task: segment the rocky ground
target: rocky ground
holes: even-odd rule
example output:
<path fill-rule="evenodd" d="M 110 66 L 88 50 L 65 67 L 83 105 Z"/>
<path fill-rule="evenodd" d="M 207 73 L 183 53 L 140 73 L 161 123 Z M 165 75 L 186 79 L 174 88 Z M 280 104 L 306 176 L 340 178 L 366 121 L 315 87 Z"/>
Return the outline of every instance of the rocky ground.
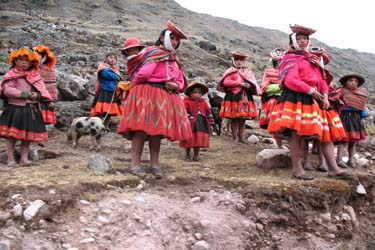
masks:
<path fill-rule="evenodd" d="M 44 148 L 34 145 L 34 152 L 38 150 L 38 166 L 9 168 L 2 163 L 0 177 L 1 184 L 0 215 L 0 241 L 11 249 L 59 249 L 80 250 L 109 249 L 113 250 L 202 249 L 286 249 L 371 249 L 375 248 L 374 181 L 373 167 L 349 170 L 357 177 L 350 181 L 330 179 L 323 173 L 314 172 L 315 180 L 309 183 L 291 179 L 291 167 L 267 170 L 257 167 L 255 161 L 256 152 L 272 145 L 260 143 L 246 145 L 233 142 L 229 136 L 212 136 L 212 148 L 202 152 L 203 162 L 188 162 L 184 160 L 184 151 L 174 142 L 162 141 L 161 164 L 165 176 L 158 181 L 149 175 L 143 180 L 130 174 L 128 170 L 130 159 L 130 143 L 115 133 L 108 133 L 102 139 L 102 148 L 99 153 L 110 160 L 112 168 L 105 173 L 91 170 L 87 166 L 89 157 L 94 153 L 88 151 L 90 144 L 89 137 L 83 137 L 77 149 L 72 149 L 70 142 L 66 141 L 66 133 L 56 129 L 51 132 L 50 137 Z M 257 129 L 247 129 L 247 135 L 256 134 L 261 140 L 268 135 Z M 359 149 L 361 156 L 368 152 L 372 156 L 374 152 L 371 147 L 364 146 Z M 368 194 L 359 194 L 355 191 L 360 180 Z M 142 166 L 148 167 L 148 150 L 146 146 Z M 0 146 L 1 152 L 6 149 L 3 141 Z M 313 154 L 311 162 L 316 163 L 317 159 Z"/>

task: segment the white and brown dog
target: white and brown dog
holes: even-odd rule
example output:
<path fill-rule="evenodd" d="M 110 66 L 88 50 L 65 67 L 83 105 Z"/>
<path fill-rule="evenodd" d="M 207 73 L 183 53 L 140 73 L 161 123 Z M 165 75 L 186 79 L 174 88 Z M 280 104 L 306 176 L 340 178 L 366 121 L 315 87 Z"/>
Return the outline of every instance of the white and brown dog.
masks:
<path fill-rule="evenodd" d="M 67 137 L 69 141 L 73 140 L 73 149 L 78 145 L 78 141 L 82 135 L 89 135 L 91 139 L 91 143 L 90 150 L 100 150 L 100 139 L 103 134 L 110 131 L 104 127 L 104 125 L 102 120 L 98 117 L 78 117 L 73 120 L 69 129 L 67 133 Z"/>

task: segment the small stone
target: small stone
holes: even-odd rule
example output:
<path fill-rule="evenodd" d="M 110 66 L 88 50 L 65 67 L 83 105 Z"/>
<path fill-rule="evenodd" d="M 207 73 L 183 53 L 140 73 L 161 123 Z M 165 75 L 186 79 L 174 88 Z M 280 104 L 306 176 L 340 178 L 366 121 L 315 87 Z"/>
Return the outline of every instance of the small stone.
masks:
<path fill-rule="evenodd" d="M 197 241 L 192 248 L 192 250 L 209 250 L 209 245 L 206 241 L 200 240 L 202 241 Z"/>
<path fill-rule="evenodd" d="M 263 231 L 264 230 L 264 226 L 262 224 L 258 223 L 256 223 L 256 229 L 259 231 Z"/>
<path fill-rule="evenodd" d="M 190 200 L 191 203 L 197 203 L 201 201 L 201 197 L 197 197 L 199 196 L 195 197 L 194 197 L 191 199 Z"/>
<path fill-rule="evenodd" d="M 80 244 L 89 243 L 95 242 L 95 239 L 93 238 L 87 238 L 82 240 L 78 243 L 82 243 Z"/>
<path fill-rule="evenodd" d="M 196 240 L 201 240 L 202 238 L 202 234 L 200 233 L 195 233 L 194 236 Z"/>
<path fill-rule="evenodd" d="M 119 202 L 121 203 L 128 206 L 132 204 L 130 200 L 123 200 Z"/>
<path fill-rule="evenodd" d="M 90 205 L 91 203 L 85 200 L 80 200 L 80 204 L 85 205 Z"/>

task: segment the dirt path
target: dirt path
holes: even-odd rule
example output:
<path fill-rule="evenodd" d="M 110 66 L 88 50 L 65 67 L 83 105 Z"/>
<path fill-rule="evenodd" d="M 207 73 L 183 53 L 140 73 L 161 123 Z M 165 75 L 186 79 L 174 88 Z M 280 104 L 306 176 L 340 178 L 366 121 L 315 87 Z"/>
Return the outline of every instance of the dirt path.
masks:
<path fill-rule="evenodd" d="M 184 151 L 174 142 L 163 141 L 160 162 L 165 175 L 161 180 L 155 180 L 150 174 L 143 181 L 128 173 L 130 158 L 130 143 L 114 133 L 108 133 L 102 139 L 101 154 L 110 159 L 113 165 L 109 173 L 103 174 L 87 169 L 87 159 L 92 154 L 88 150 L 90 142 L 88 137 L 82 138 L 77 149 L 72 149 L 64 132 L 54 130 L 44 148 L 39 151 L 41 157 L 46 159 L 39 161 L 39 166 L 9 169 L 2 164 L 0 177 L 1 185 L 0 222 L 2 234 L 0 238 L 10 242 L 12 249 L 143 249 L 333 249 L 366 249 L 373 244 L 374 236 L 372 232 L 374 227 L 373 191 L 374 181 L 372 170 L 353 170 L 368 192 L 368 196 L 360 196 L 355 191 L 356 181 L 348 182 L 333 180 L 320 173 L 313 173 L 317 180 L 311 182 L 301 182 L 290 178 L 292 169 L 263 170 L 255 165 L 255 154 L 268 145 L 246 145 L 232 142 L 228 136 L 212 137 L 212 147 L 202 152 L 203 162 L 188 162 L 184 160 Z M 34 219 L 27 221 L 15 216 L 14 207 L 19 203 L 24 210 L 31 202 L 39 199 L 46 203 Z M 347 210 L 346 206 L 354 207 L 355 219 Z M 148 157 L 148 150 L 146 146 L 143 159 Z M 149 162 L 145 159 L 142 164 L 146 169 Z M 0 150 L 5 150 L 5 143 L 1 143 Z"/>

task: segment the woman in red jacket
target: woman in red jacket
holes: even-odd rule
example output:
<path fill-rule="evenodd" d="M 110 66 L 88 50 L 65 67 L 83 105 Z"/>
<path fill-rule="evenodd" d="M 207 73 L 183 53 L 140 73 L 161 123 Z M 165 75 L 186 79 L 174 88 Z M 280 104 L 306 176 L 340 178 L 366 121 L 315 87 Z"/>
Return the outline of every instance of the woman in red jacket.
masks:
<path fill-rule="evenodd" d="M 253 73 L 250 68 L 243 67 L 244 61 L 248 56 L 245 54 L 237 52 L 232 52 L 232 67 L 226 70 L 219 82 L 217 87 L 219 91 L 224 91 L 226 94 L 220 110 L 219 116 L 223 118 L 227 118 L 231 120 L 231 131 L 233 140 L 238 140 L 240 142 L 244 142 L 244 138 L 245 121 L 248 119 L 255 119 L 258 115 L 257 109 L 252 94 L 259 95 L 260 93 L 260 89 L 255 78 Z"/>
<path fill-rule="evenodd" d="M 290 148 L 293 165 L 294 178 L 305 180 L 312 180 L 314 178 L 306 174 L 302 167 L 301 158 L 301 142 L 305 139 L 317 139 L 321 142 L 322 150 L 328 165 L 330 177 L 345 178 L 349 176 L 349 174 L 340 170 L 337 166 L 335 159 L 333 141 L 340 140 L 345 134 L 342 124 L 336 112 L 330 108 L 328 97 L 328 85 L 329 73 L 324 69 L 324 65 L 320 62 L 319 57 L 309 52 L 309 36 L 315 32 L 315 30 L 297 25 L 291 26 L 292 32 L 290 36 L 290 43 L 291 49 L 283 56 L 280 67 L 279 76 L 279 83 L 283 91 L 281 96 L 271 115 L 268 130 L 271 133 L 290 138 Z"/>

